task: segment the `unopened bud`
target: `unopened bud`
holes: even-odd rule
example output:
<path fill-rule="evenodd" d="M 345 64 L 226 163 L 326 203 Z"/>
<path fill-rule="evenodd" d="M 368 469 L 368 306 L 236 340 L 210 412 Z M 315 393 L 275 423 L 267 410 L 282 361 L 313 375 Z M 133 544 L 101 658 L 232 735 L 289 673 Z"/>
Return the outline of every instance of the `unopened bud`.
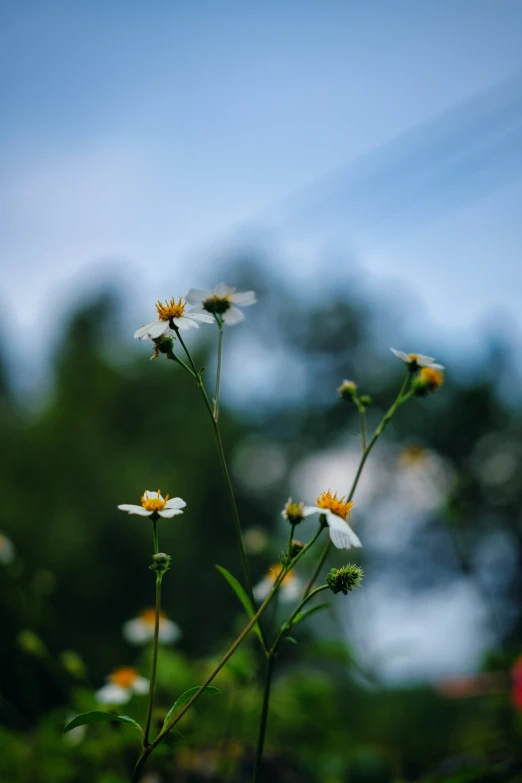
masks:
<path fill-rule="evenodd" d="M 365 408 L 372 404 L 372 398 L 368 395 L 362 395 L 359 399 L 360 404 Z"/>
<path fill-rule="evenodd" d="M 345 379 L 342 383 L 337 390 L 339 395 L 342 400 L 348 401 L 352 400 L 356 394 L 357 390 L 357 385 L 352 381 Z"/>
<path fill-rule="evenodd" d="M 355 587 L 359 585 L 362 580 L 364 574 L 362 568 L 354 564 L 349 564 L 338 569 L 332 568 L 326 578 L 326 582 L 334 594 L 341 592 L 345 595 Z"/>
<path fill-rule="evenodd" d="M 157 575 L 163 575 L 169 570 L 172 558 L 165 553 L 158 553 L 152 556 L 152 564 L 148 567 L 152 570 L 155 571 Z"/>
<path fill-rule="evenodd" d="M 162 335 L 154 340 L 153 338 L 154 348 L 154 352 L 150 359 L 157 358 L 161 352 L 163 354 L 171 355 L 173 351 L 173 346 L 174 342 L 172 338 Z"/>

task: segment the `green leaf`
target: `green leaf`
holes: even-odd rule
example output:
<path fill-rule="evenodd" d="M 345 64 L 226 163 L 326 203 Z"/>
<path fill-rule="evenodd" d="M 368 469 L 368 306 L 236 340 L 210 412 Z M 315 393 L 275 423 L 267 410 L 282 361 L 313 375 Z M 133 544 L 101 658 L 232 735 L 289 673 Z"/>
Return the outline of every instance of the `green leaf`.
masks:
<path fill-rule="evenodd" d="M 162 730 L 167 727 L 173 714 L 181 707 L 187 703 L 200 688 L 200 686 L 195 686 L 184 692 L 177 700 L 167 714 L 164 721 Z M 203 693 L 214 694 L 222 693 L 220 689 L 213 686 L 206 686 Z"/>
<path fill-rule="evenodd" d="M 227 570 L 219 565 L 216 565 L 217 570 L 222 574 L 232 588 L 239 599 L 249 618 L 252 619 L 255 614 L 255 610 L 246 592 L 238 580 Z M 263 637 L 258 623 L 256 623 L 253 629 L 256 633 L 263 647 L 265 647 Z"/>
<path fill-rule="evenodd" d="M 299 623 L 303 621 L 312 615 L 324 609 L 329 607 L 329 603 L 323 603 L 317 605 L 306 611 L 301 613 L 301 612 L 296 615 L 293 622 L 291 627 L 293 627 Z"/>
<path fill-rule="evenodd" d="M 78 715 L 67 724 L 63 729 L 63 733 L 66 733 L 79 726 L 100 722 L 112 722 L 114 721 L 133 724 L 132 725 L 136 728 L 143 734 L 143 731 L 141 727 L 136 721 L 129 717 L 124 715 L 117 715 L 109 712 L 99 711 L 93 711 Z"/>
<path fill-rule="evenodd" d="M 288 637 L 285 637 L 285 641 L 287 641 L 293 644 L 297 644 L 298 643 L 296 639 L 290 636 L 286 636 Z"/>

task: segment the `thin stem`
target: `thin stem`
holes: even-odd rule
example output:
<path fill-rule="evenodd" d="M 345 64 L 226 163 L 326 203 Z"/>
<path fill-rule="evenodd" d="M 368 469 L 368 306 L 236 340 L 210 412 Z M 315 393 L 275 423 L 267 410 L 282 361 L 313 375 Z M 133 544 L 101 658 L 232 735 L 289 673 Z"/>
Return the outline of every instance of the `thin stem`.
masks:
<path fill-rule="evenodd" d="M 154 554 L 158 554 L 159 552 L 158 536 L 157 531 L 157 519 L 153 519 L 152 521 L 153 527 L 153 536 Z"/>
<path fill-rule="evenodd" d="M 186 354 L 193 372 L 197 384 L 200 390 L 208 413 L 210 418 L 217 447 L 220 464 L 226 486 L 239 548 L 241 562 L 248 595 L 254 608 L 255 606 L 250 573 L 243 540 L 240 519 L 234 492 L 226 460 L 219 427 L 199 373 L 185 344 L 178 330 L 176 330 L 178 338 Z"/>
<path fill-rule="evenodd" d="M 137 762 L 132 775 L 130 783 L 137 783 L 140 778 L 148 758 L 152 751 L 152 749 L 147 748 L 143 750 L 143 751 Z"/>
<path fill-rule="evenodd" d="M 367 444 L 366 418 L 366 409 L 360 409 L 361 433 L 361 441 L 362 451 L 364 452 L 366 448 Z"/>
<path fill-rule="evenodd" d="M 149 743 L 149 736 L 152 718 L 155 685 L 159 642 L 159 626 L 161 602 L 161 596 L 162 574 L 156 576 L 156 591 L 155 620 L 151 670 L 147 713 L 143 744 L 145 749 Z"/>
<path fill-rule="evenodd" d="M 330 589 L 326 584 L 318 587 L 304 596 L 290 617 L 282 627 L 269 652 L 270 657 L 275 654 L 280 643 L 283 639 L 285 634 L 289 631 L 296 616 L 307 603 L 316 595 L 326 589 Z"/>
<path fill-rule="evenodd" d="M 217 362 L 215 396 L 213 417 L 216 423 L 217 423 L 219 415 L 219 404 L 220 382 L 221 374 L 222 354 L 223 332 L 223 321 L 216 317 L 216 321 L 218 325 L 218 339 Z"/>
<path fill-rule="evenodd" d="M 273 669 L 274 665 L 274 656 L 271 651 L 267 658 L 267 664 L 263 698 L 255 760 L 253 776 L 253 783 L 259 783 L 266 731 L 267 725 Z"/>

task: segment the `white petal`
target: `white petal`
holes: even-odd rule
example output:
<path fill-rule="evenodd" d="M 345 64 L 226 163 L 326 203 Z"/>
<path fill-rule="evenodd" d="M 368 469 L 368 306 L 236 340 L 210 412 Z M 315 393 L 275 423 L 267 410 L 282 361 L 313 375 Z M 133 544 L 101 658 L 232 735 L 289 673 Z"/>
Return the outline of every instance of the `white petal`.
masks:
<path fill-rule="evenodd" d="M 197 324 L 195 320 L 192 320 L 185 315 L 184 315 L 179 318 L 174 318 L 173 321 L 174 324 L 178 329 L 185 330 L 192 328 L 199 328 L 198 322 Z"/>
<path fill-rule="evenodd" d="M 150 683 L 146 678 L 142 677 L 137 677 L 133 682 L 131 687 L 134 692 L 138 694 L 147 694 L 149 690 Z"/>
<path fill-rule="evenodd" d="M 150 328 L 149 333 L 149 337 L 152 339 L 156 339 L 170 331 L 170 326 L 168 321 L 158 321 Z"/>
<path fill-rule="evenodd" d="M 183 513 L 182 509 L 168 508 L 164 507 L 166 508 L 157 512 L 160 517 L 165 518 L 171 518 L 177 515 L 183 514 Z"/>
<path fill-rule="evenodd" d="M 245 319 L 244 315 L 237 307 L 232 307 L 224 313 L 223 317 L 223 321 L 228 325 L 234 325 L 239 323 Z"/>
<path fill-rule="evenodd" d="M 204 301 L 212 297 L 212 292 L 198 289 L 191 288 L 184 298 L 189 304 L 194 305 L 200 305 Z"/>
<path fill-rule="evenodd" d="M 137 645 L 144 644 L 153 638 L 154 634 L 154 627 L 151 623 L 146 623 L 139 618 L 134 618 L 123 624 L 122 632 L 124 637 L 129 643 Z"/>
<path fill-rule="evenodd" d="M 130 690 L 113 683 L 108 683 L 95 693 L 97 701 L 102 704 L 115 705 L 127 703 L 130 699 L 132 694 Z"/>
<path fill-rule="evenodd" d="M 293 578 L 284 582 L 281 586 L 280 590 L 281 598 L 286 601 L 294 601 L 300 597 L 301 591 L 303 586 L 301 580 L 294 576 Z"/>
<path fill-rule="evenodd" d="M 435 358 L 420 354 L 418 354 L 416 360 L 417 365 L 423 367 L 432 365 L 435 360 Z"/>
<path fill-rule="evenodd" d="M 154 325 L 158 323 L 158 321 L 154 321 L 147 324 L 138 329 L 134 334 L 134 339 L 142 339 L 140 340 L 150 339 L 149 331 Z"/>
<path fill-rule="evenodd" d="M 214 290 L 214 294 L 219 298 L 224 298 L 233 293 L 236 290 L 223 282 L 221 282 L 216 286 Z"/>
<path fill-rule="evenodd" d="M 330 537 L 335 546 L 340 549 L 349 549 L 352 545 L 352 536 L 349 534 L 352 532 L 347 523 L 341 518 L 334 514 L 330 511 L 326 511 L 326 517 L 330 533 Z"/>
<path fill-rule="evenodd" d="M 324 509 L 320 509 L 319 507 L 311 506 L 304 506 L 303 510 L 302 512 L 304 517 L 306 517 L 316 513 L 324 513 Z"/>
<path fill-rule="evenodd" d="M 129 514 L 133 514 L 143 516 L 150 516 L 152 512 L 147 510 L 143 506 L 139 506 L 130 504 L 123 504 L 118 506 L 118 509 L 128 512 Z"/>
<path fill-rule="evenodd" d="M 145 498 L 151 499 L 155 499 L 159 497 L 162 497 L 158 492 L 154 491 L 145 490 L 144 495 Z"/>
<path fill-rule="evenodd" d="M 253 589 L 253 594 L 256 600 L 264 600 L 269 593 L 274 583 L 274 579 L 269 576 L 265 576 Z"/>
<path fill-rule="evenodd" d="M 189 317 L 191 320 L 195 320 L 200 322 L 209 323 L 214 323 L 215 320 L 213 316 L 207 313 L 201 312 L 194 310 L 190 310 L 185 317 Z"/>
<path fill-rule="evenodd" d="M 241 293 L 236 293 L 232 294 L 229 298 L 232 303 L 236 305 L 243 306 L 248 306 L 253 305 L 256 301 L 255 293 L 252 291 Z"/>
<path fill-rule="evenodd" d="M 406 363 L 410 363 L 410 357 L 405 353 L 397 350 L 393 348 L 390 348 L 391 352 L 398 358 L 402 360 L 402 361 Z"/>
<path fill-rule="evenodd" d="M 160 619 L 159 636 L 160 642 L 169 643 L 177 641 L 182 635 L 180 627 L 174 622 L 166 618 Z"/>
<path fill-rule="evenodd" d="M 186 507 L 186 503 L 182 498 L 178 497 L 174 497 L 174 498 L 169 499 L 166 504 L 165 508 L 182 508 Z"/>
<path fill-rule="evenodd" d="M 446 368 L 444 366 L 434 362 L 435 363 L 433 363 L 429 365 L 431 369 L 438 370 L 438 371 L 442 371 Z"/>

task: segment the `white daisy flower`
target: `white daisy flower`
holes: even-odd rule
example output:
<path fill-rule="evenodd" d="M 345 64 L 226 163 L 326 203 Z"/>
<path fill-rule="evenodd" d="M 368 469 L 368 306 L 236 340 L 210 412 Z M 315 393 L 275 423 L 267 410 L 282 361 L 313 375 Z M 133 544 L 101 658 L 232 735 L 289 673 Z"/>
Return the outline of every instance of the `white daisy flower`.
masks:
<path fill-rule="evenodd" d="M 322 493 L 317 497 L 315 506 L 305 506 L 303 512 L 305 516 L 315 513 L 319 513 L 324 515 L 329 528 L 330 536 L 332 542 L 337 548 L 342 549 L 358 548 L 362 547 L 360 540 L 351 528 L 347 520 L 351 513 L 353 506 L 353 502 L 349 501 L 347 503 L 345 497 L 338 498 L 336 493 L 332 494 L 330 490 Z"/>
<path fill-rule="evenodd" d="M 207 314 L 194 312 L 186 313 L 185 310 L 188 302 L 183 302 L 181 296 L 177 302 L 176 302 L 173 296 L 170 301 L 166 300 L 164 304 L 158 300 L 156 305 L 158 320 L 152 322 L 143 326 L 135 332 L 134 337 L 136 339 L 145 340 L 149 339 L 154 340 L 163 336 L 167 337 L 171 337 L 175 336 L 175 328 L 182 330 L 193 328 L 199 328 L 199 322 L 210 323 L 214 321 L 213 317 Z"/>
<path fill-rule="evenodd" d="M 235 289 L 223 283 L 219 283 L 213 291 L 195 289 L 191 289 L 185 297 L 188 303 L 194 306 L 189 313 L 189 318 L 194 314 L 212 313 L 216 317 L 220 316 L 225 324 L 234 325 L 244 320 L 245 316 L 238 308 L 253 305 L 256 301 L 255 293 L 251 291 L 240 293 L 236 293 Z"/>
<path fill-rule="evenodd" d="M 294 572 L 290 571 L 284 578 L 279 589 L 279 595 L 283 601 L 293 601 L 299 598 L 303 585 L 302 581 Z M 272 566 L 267 573 L 253 589 L 253 594 L 257 601 L 262 601 L 267 597 L 281 571 L 282 567 L 280 563 Z"/>
<path fill-rule="evenodd" d="M 167 494 L 164 499 L 159 488 L 157 492 L 146 490 L 141 498 L 141 505 L 125 504 L 118 505 L 118 509 L 133 514 L 144 516 L 149 516 L 156 514 L 163 518 L 171 518 L 176 515 L 183 514 L 182 510 L 186 505 L 185 501 L 178 497 L 170 499 Z"/>
<path fill-rule="evenodd" d="M 155 609 L 148 609 L 141 612 L 137 617 L 127 621 L 123 626 L 123 636 L 129 643 L 137 645 L 144 644 L 152 640 L 154 636 L 155 620 Z M 161 612 L 159 622 L 159 642 L 170 643 L 177 641 L 181 636 L 181 631 L 178 625 Z"/>
<path fill-rule="evenodd" d="M 127 703 L 131 698 L 134 693 L 139 694 L 147 694 L 149 690 L 149 681 L 145 678 L 140 676 L 137 670 L 131 667 L 121 667 L 112 672 L 107 678 L 107 683 L 94 694 L 100 704 L 116 705 Z"/>
<path fill-rule="evenodd" d="M 422 367 L 429 367 L 435 370 L 444 370 L 443 366 L 435 362 L 435 358 L 424 355 L 412 353 L 407 354 L 390 347 L 391 352 L 398 358 L 408 365 L 410 370 L 415 370 Z"/>
<path fill-rule="evenodd" d="M 4 534 L 0 533 L 0 565 L 10 565 L 14 561 L 15 557 L 15 549 L 13 544 L 11 540 Z"/>

